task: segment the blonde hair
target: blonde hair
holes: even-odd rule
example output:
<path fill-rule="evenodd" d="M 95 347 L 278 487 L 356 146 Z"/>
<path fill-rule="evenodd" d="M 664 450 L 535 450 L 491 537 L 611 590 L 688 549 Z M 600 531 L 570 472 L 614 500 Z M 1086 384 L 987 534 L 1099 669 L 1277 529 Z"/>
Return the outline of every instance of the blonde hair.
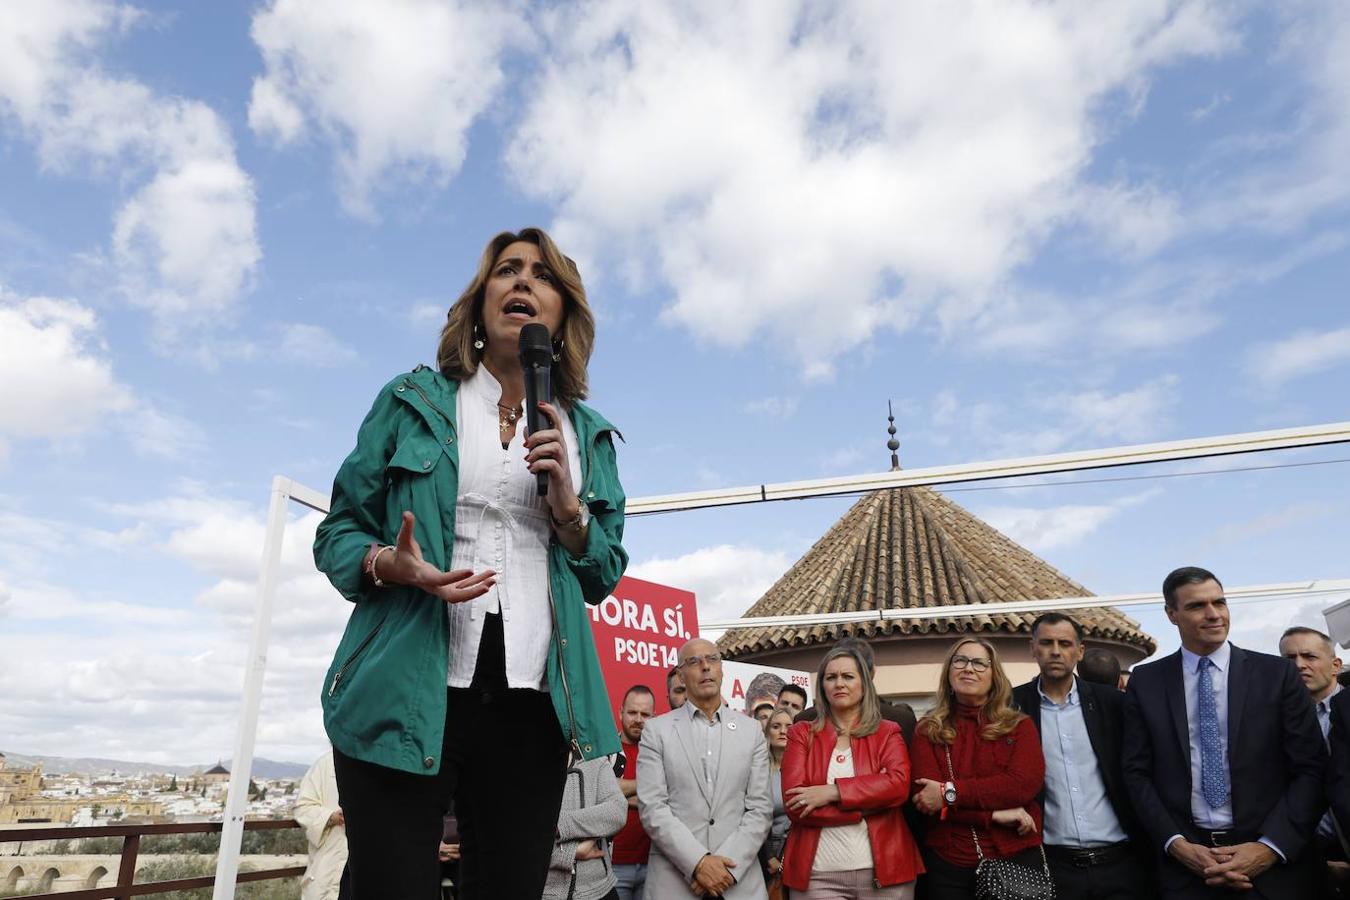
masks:
<path fill-rule="evenodd" d="M 950 679 L 952 660 L 962 646 L 973 643 L 988 651 L 991 663 L 991 687 L 988 697 L 979 712 L 979 720 L 982 724 L 981 737 L 986 740 L 994 740 L 1010 733 L 1026 716 L 1011 706 L 1012 685 L 1002 667 L 996 650 L 992 643 L 982 637 L 963 637 L 954 644 L 948 652 L 944 661 L 938 687 L 936 706 L 918 723 L 918 730 L 932 742 L 946 744 L 954 743 L 956 735 L 954 713 L 957 703 Z"/>
<path fill-rule="evenodd" d="M 565 405 L 585 398 L 588 392 L 587 367 L 594 343 L 594 319 L 588 305 L 584 287 L 575 262 L 563 254 L 548 234 L 539 228 L 529 227 L 517 232 L 502 232 L 491 239 L 483 251 L 475 276 L 448 311 L 446 323 L 441 332 L 437 354 L 437 366 L 447 378 L 462 381 L 473 375 L 479 364 L 482 353 L 473 347 L 475 326 L 481 324 L 485 288 L 498 257 L 505 248 L 516 242 L 528 242 L 538 247 L 544 262 L 555 278 L 555 283 L 564 301 L 564 318 L 554 342 L 561 340 L 561 358 L 553 367 L 555 397 Z"/>
<path fill-rule="evenodd" d="M 781 750 L 775 748 L 769 739 L 770 728 L 775 720 L 781 716 L 787 716 L 789 725 L 793 724 L 794 717 L 790 710 L 780 708 L 775 710 L 763 724 L 762 728 L 769 754 L 769 762 L 771 771 L 780 769 L 783 756 L 785 752 L 785 748 Z"/>
<path fill-rule="evenodd" d="M 829 650 L 819 664 L 815 683 L 816 703 L 818 714 L 812 726 L 813 732 L 821 732 L 828 717 L 838 732 L 860 737 L 875 733 L 881 721 L 880 700 L 866 662 L 854 643 L 841 642 Z M 858 722 L 851 730 L 845 731 L 835 719 L 825 694 L 825 671 L 830 662 L 842 658 L 851 659 L 855 664 L 863 690 Z"/>

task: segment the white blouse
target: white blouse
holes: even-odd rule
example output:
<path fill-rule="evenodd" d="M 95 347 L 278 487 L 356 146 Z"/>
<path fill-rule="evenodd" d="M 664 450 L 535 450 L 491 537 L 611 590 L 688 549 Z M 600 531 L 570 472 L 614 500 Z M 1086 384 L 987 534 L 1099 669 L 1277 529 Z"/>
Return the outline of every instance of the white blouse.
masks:
<path fill-rule="evenodd" d="M 865 820 L 857 823 L 822 828 L 813 867 L 814 872 L 837 872 L 873 868 L 873 858 L 867 826 Z M 830 763 L 827 773 L 827 784 L 833 784 L 840 778 L 853 777 L 855 773 L 851 747 L 845 750 L 832 749 Z"/>
<path fill-rule="evenodd" d="M 507 685 L 512 688 L 545 689 L 546 663 L 552 631 L 548 578 L 548 547 L 552 531 L 546 498 L 538 496 L 536 476 L 526 469 L 524 444 L 525 421 L 523 416 L 507 449 L 501 447 L 497 404 L 501 395 L 500 384 L 483 364 L 460 387 L 457 397 L 459 448 L 459 477 L 451 568 L 478 571 L 491 567 L 497 574 L 495 587 L 474 601 L 446 605 L 449 623 L 449 663 L 446 684 L 459 689 L 471 686 L 486 613 L 502 613 Z M 576 436 L 568 415 L 561 416 L 573 486 L 580 488 L 580 462 Z"/>

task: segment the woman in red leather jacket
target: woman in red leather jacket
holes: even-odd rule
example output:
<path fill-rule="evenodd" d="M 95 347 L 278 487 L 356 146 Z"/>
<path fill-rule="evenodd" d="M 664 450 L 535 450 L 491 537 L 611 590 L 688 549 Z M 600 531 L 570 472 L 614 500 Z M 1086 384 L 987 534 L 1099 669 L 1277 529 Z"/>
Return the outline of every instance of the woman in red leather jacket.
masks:
<path fill-rule="evenodd" d="M 934 708 L 918 723 L 913 741 L 914 807 L 930 817 L 924 836 L 926 865 L 925 894 L 927 900 L 974 900 L 975 873 L 980 857 L 1013 860 L 1048 874 L 1040 847 L 1041 811 L 1035 799 L 1043 786 L 1045 767 L 1039 735 L 1029 718 L 1011 706 L 1011 686 L 991 642 L 978 638 L 963 638 L 947 652 Z"/>
<path fill-rule="evenodd" d="M 782 764 L 783 791 L 791 824 L 783 862 L 783 883 L 798 897 L 847 897 L 874 900 L 912 900 L 916 876 L 925 870 L 901 811 L 909 790 L 910 768 L 907 750 L 898 725 L 881 718 L 879 699 L 865 663 L 855 648 L 846 644 L 835 647 L 823 658 L 816 677 L 816 706 L 821 712 L 814 722 L 799 722 L 791 727 Z"/>

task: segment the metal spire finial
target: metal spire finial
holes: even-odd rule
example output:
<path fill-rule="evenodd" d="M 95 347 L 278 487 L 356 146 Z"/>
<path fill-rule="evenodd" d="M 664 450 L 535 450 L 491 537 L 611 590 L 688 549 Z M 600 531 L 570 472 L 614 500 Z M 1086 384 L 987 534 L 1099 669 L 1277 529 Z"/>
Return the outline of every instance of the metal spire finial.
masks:
<path fill-rule="evenodd" d="M 888 398 L 888 421 L 889 423 L 888 432 L 891 436 L 887 443 L 887 447 L 891 452 L 891 471 L 899 471 L 901 467 L 899 461 L 897 452 L 900 445 L 898 440 L 895 436 L 897 432 L 895 425 L 895 420 L 891 401 Z"/>

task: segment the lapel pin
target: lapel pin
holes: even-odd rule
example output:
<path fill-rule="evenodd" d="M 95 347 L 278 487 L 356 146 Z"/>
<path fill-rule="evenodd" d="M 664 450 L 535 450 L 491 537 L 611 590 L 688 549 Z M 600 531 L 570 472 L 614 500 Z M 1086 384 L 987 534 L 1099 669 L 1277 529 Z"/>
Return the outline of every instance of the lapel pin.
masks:
<path fill-rule="evenodd" d="M 727 729 L 734 731 L 737 727 L 737 722 L 731 721 L 727 723 Z"/>

